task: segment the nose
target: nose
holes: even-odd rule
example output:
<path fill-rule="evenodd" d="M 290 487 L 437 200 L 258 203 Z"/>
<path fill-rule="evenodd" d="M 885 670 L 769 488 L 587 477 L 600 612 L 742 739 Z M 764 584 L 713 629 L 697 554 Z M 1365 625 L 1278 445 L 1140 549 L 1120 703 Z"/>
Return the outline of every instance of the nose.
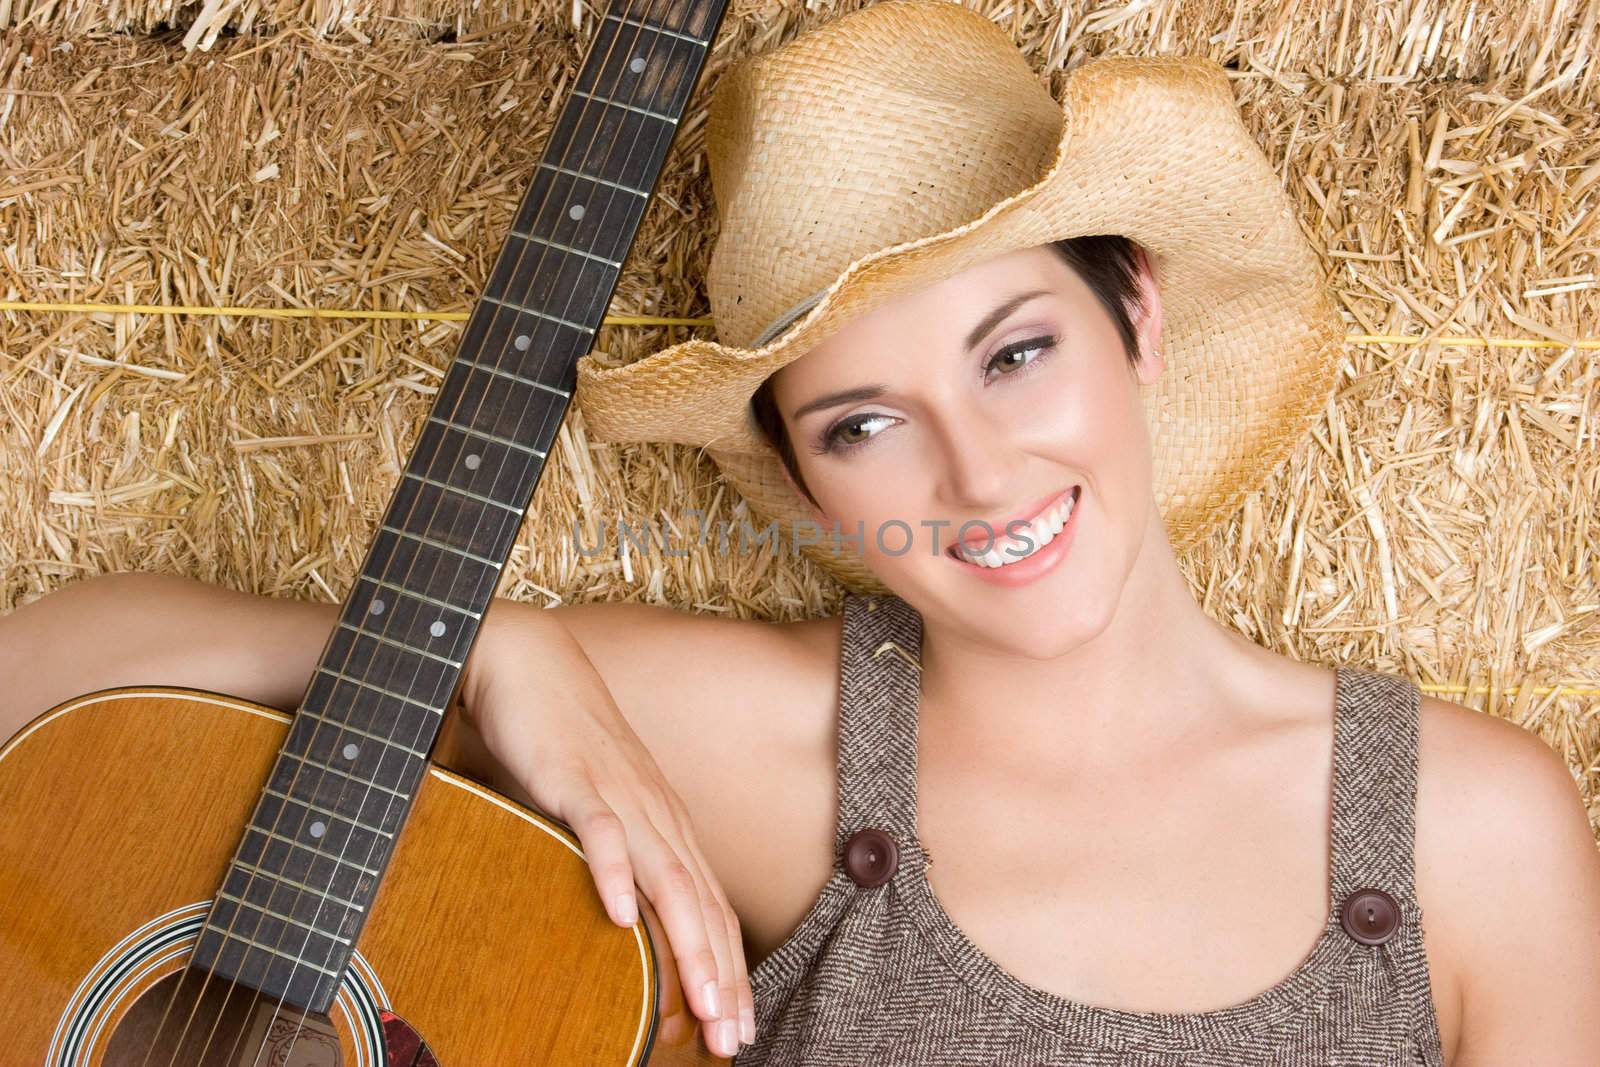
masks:
<path fill-rule="evenodd" d="M 942 471 L 937 480 L 939 501 L 955 510 L 976 511 L 988 514 L 1014 503 L 1015 488 L 1025 465 L 1025 453 L 1004 429 L 974 405 L 968 410 L 947 413 L 937 420 L 936 439 Z"/>

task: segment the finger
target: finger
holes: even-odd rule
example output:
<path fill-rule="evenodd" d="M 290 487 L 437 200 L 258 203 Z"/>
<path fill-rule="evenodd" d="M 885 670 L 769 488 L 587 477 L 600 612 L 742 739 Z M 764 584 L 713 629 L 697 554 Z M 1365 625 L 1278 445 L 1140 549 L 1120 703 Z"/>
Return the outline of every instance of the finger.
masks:
<path fill-rule="evenodd" d="M 608 914 L 620 926 L 632 926 L 638 917 L 638 905 L 631 862 L 628 854 L 626 828 L 620 816 L 591 788 L 581 794 L 575 803 L 568 807 L 567 821 L 580 840 L 584 856 Z"/>
<path fill-rule="evenodd" d="M 647 899 L 640 904 L 640 914 L 652 940 L 657 973 L 657 1008 L 659 1019 L 658 1038 L 669 1044 L 678 1045 L 688 1040 L 699 1026 L 699 1022 L 689 1013 L 683 994 L 672 952 L 659 918 Z"/>
<path fill-rule="evenodd" d="M 701 1034 L 705 1049 L 716 1055 L 717 1043 L 713 1035 L 717 1022 L 703 1022 L 690 1012 L 683 995 L 684 985 L 679 979 L 672 953 L 662 930 L 661 919 L 647 897 L 641 899 L 641 916 L 657 945 L 664 946 L 657 954 L 659 988 L 658 1003 L 663 1005 L 663 1014 L 658 1031 L 661 1040 L 672 1046 L 683 1047 L 693 1039 L 697 1031 Z M 697 1066 L 703 1062 L 696 1053 L 693 1061 Z M 669 1056 L 668 1062 L 679 1062 Z"/>
<path fill-rule="evenodd" d="M 727 912 L 729 919 L 729 938 L 735 965 L 735 989 L 738 1008 L 739 1031 L 741 1042 L 747 1044 L 755 1041 L 755 1025 L 753 992 L 749 976 L 741 926 L 735 911 L 730 907 Z"/>
<path fill-rule="evenodd" d="M 638 884 L 665 924 L 681 981 L 693 1011 L 702 1021 L 715 1022 L 721 1015 L 717 992 L 721 981 L 719 961 L 709 935 L 699 879 L 668 842 L 657 835 L 649 850 L 649 859 L 638 871 Z"/>
<path fill-rule="evenodd" d="M 653 824 L 661 822 L 676 836 L 681 837 L 680 824 L 688 822 L 680 801 L 669 795 L 646 807 L 655 817 L 645 824 L 648 829 L 634 836 L 645 838 L 645 856 L 660 857 L 651 868 L 658 872 L 647 879 L 633 874 L 625 822 L 599 792 L 591 775 L 575 774 L 562 791 L 568 799 L 559 816 L 571 826 L 583 845 L 586 860 L 594 850 L 590 868 L 614 921 L 627 902 L 616 903 L 620 897 L 632 896 L 635 885 L 646 893 L 667 925 L 667 941 L 677 958 L 677 968 L 696 1015 L 708 1025 L 708 1048 L 732 1057 L 738 1050 L 738 1004 L 728 947 L 726 919 L 709 889 L 707 870 L 697 848 L 677 846 Z M 721 1030 L 716 1024 L 725 1017 L 733 1024 Z M 690 860 L 687 864 L 677 857 L 686 852 Z"/>
<path fill-rule="evenodd" d="M 700 850 L 692 828 L 692 822 L 680 801 L 673 795 L 667 798 L 667 807 L 677 838 L 667 840 L 694 879 L 699 901 L 701 918 L 716 966 L 717 1019 L 705 1019 L 709 1049 L 728 1057 L 734 1056 L 740 1048 L 737 984 L 733 950 L 729 943 L 729 907 L 709 865 Z"/>
<path fill-rule="evenodd" d="M 734 1055 L 742 1042 L 754 1039 L 753 997 L 750 990 L 738 917 L 717 880 L 692 831 L 687 831 L 684 844 L 705 876 L 704 890 L 708 904 L 708 923 L 720 923 L 720 936 L 712 939 L 714 947 L 720 944 L 719 965 L 721 980 L 719 999 L 723 1017 L 727 1022 L 722 1039 L 722 1047 L 729 1056 Z"/>

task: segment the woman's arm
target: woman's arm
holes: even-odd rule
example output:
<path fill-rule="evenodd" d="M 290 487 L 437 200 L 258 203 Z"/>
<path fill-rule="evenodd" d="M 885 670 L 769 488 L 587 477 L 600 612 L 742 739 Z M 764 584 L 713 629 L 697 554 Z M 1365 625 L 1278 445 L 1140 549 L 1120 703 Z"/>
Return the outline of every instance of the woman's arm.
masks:
<path fill-rule="evenodd" d="M 0 694 L 0 744 L 37 716 L 66 700 L 98 690 L 129 685 L 183 686 L 233 696 L 287 711 L 297 708 L 338 615 L 340 605 L 254 595 L 168 573 L 120 572 L 79 580 L 0 618 L 0 676 L 9 681 Z M 432 757 L 436 763 L 500 789 L 506 786 L 497 762 L 456 704 L 444 720 Z M 559 625 L 556 614 L 543 613 L 544 626 Z"/>
<path fill-rule="evenodd" d="M 0 691 L 0 740 L 8 738 L 33 718 L 69 698 L 106 688 L 142 684 L 191 687 L 231 695 L 288 711 L 297 706 L 337 617 L 338 605 L 258 596 L 164 573 L 111 573 L 75 582 L 0 618 L 0 675 L 7 683 Z"/>
<path fill-rule="evenodd" d="M 618 898 L 639 883 L 647 898 L 635 907 L 669 951 L 660 954 L 663 1041 L 680 1045 L 694 1033 L 695 1015 L 708 1029 L 707 1043 L 726 1056 L 737 1050 L 740 1015 L 753 1039 L 752 1003 L 738 919 L 701 852 L 687 810 L 610 695 L 609 688 L 561 618 L 574 609 L 548 609 L 497 599 L 464 668 L 457 715 L 447 716 L 433 758 L 566 821 L 578 834 L 607 906 L 624 926 L 636 920 L 620 913 Z M 298 705 L 337 618 L 340 605 L 256 596 L 177 576 L 118 572 L 73 583 L 0 619 L 0 743 L 64 700 L 102 689 L 132 685 L 181 686 L 228 694 L 289 711 Z M 725 622 L 664 609 L 594 604 L 585 616 L 604 611 L 610 641 L 677 643 Z M 677 711 L 679 700 L 634 701 L 638 721 Z M 732 1032 L 709 1032 L 725 1018 Z M 688 1003 L 680 983 L 690 984 Z"/>
<path fill-rule="evenodd" d="M 1488 1067 L 1508 1063 L 1590 1064 L 1600 1041 L 1600 891 L 1600 854 L 1576 783 L 1562 758 L 1535 734 L 1506 721 L 1432 697 L 1424 699 L 1423 779 L 1419 784 L 1419 872 L 1429 872 L 1430 894 L 1423 922 L 1426 936 L 1448 946 L 1458 974 L 1460 1030 L 1452 1067 Z"/>

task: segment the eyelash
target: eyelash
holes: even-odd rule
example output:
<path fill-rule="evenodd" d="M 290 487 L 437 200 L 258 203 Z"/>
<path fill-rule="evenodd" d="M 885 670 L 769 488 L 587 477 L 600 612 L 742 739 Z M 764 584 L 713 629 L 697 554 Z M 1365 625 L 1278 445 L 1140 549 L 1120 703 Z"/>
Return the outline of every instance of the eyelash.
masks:
<path fill-rule="evenodd" d="M 1052 334 L 1025 339 L 1006 346 L 996 352 L 985 365 L 986 371 L 1002 358 L 1022 352 L 1039 351 L 1039 355 L 1016 369 L 1003 375 L 1013 379 L 1026 375 L 1048 358 L 1058 341 L 1058 337 Z M 847 453 L 866 445 L 871 439 L 850 443 L 838 443 L 836 439 L 838 431 L 843 427 L 854 422 L 885 418 L 881 415 L 863 414 L 848 417 L 830 425 L 818 438 L 817 446 L 812 449 L 813 454 Z"/>

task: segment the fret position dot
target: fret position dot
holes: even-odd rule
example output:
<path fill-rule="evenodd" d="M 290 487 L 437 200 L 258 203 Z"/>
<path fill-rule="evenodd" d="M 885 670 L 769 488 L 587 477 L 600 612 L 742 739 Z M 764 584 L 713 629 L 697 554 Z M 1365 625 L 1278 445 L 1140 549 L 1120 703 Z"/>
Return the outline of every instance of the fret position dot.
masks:
<path fill-rule="evenodd" d="M 353 743 L 349 743 L 344 746 L 342 753 L 344 758 L 351 761 L 355 760 L 359 753 L 359 749 L 357 745 Z"/>
<path fill-rule="evenodd" d="M 320 838 L 326 833 L 326 824 L 320 821 L 316 821 L 311 824 L 310 829 L 311 836 L 314 838 Z"/>
<path fill-rule="evenodd" d="M 642 57 L 636 57 L 630 62 L 629 69 L 634 73 L 642 73 L 646 66 L 646 60 Z"/>
<path fill-rule="evenodd" d="M 584 205 L 580 204 L 573 204 L 569 210 L 569 216 L 574 220 L 580 220 L 584 217 L 585 211 Z"/>
<path fill-rule="evenodd" d="M 385 602 L 381 599 L 374 599 L 369 606 L 369 612 L 373 615 L 381 615 L 384 611 L 386 607 Z"/>
<path fill-rule="evenodd" d="M 531 343 L 531 338 L 527 335 L 518 335 L 514 341 L 514 346 L 520 351 L 526 351 Z"/>
<path fill-rule="evenodd" d="M 436 638 L 444 636 L 447 631 L 446 625 L 443 621 L 437 620 L 430 625 L 429 631 L 432 636 Z"/>
<path fill-rule="evenodd" d="M 465 466 L 470 470 L 477 470 L 481 464 L 481 457 L 477 454 L 468 454 L 463 461 Z"/>

